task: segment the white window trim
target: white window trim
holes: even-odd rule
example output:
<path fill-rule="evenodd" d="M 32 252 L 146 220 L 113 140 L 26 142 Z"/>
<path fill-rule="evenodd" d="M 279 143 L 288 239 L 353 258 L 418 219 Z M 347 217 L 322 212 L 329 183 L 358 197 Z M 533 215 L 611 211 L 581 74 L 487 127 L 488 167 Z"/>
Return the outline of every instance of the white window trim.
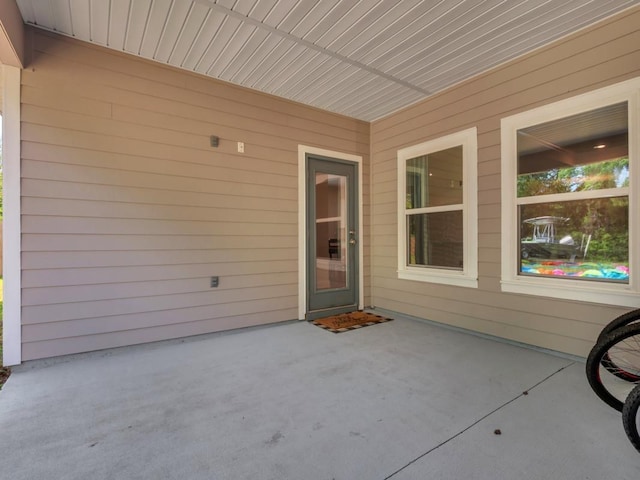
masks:
<path fill-rule="evenodd" d="M 502 203 L 501 240 L 502 253 L 501 290 L 506 292 L 640 308 L 640 209 L 638 205 L 640 184 L 640 111 L 640 77 L 501 119 L 501 126 L 501 199 Z M 628 284 L 622 284 L 518 275 L 518 263 L 519 259 L 516 193 L 517 160 L 516 130 L 551 121 L 624 101 L 628 102 L 629 124 L 629 166 L 630 186 L 628 190 L 629 202 L 629 259 L 630 275 Z M 615 189 L 614 195 L 624 195 L 626 189 Z M 550 201 L 559 195 L 548 195 Z M 571 199 L 578 199 L 578 195 L 572 194 Z"/>
<path fill-rule="evenodd" d="M 397 168 L 398 178 L 398 278 L 402 279 L 473 288 L 478 288 L 477 257 L 477 128 L 473 127 L 469 129 L 452 134 L 406 148 L 398 150 Z M 424 266 L 407 266 L 406 254 L 406 160 L 420 156 L 458 146 L 463 146 L 463 202 L 461 206 L 463 213 L 463 270 L 450 270 Z M 445 207 L 447 211 L 456 206 L 452 205 Z"/>

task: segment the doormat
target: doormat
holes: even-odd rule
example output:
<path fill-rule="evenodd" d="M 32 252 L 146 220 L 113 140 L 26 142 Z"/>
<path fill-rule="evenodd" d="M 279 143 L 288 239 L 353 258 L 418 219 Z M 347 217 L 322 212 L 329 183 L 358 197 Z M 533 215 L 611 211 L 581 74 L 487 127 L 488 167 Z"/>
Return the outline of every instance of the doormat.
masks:
<path fill-rule="evenodd" d="M 354 311 L 314 320 L 310 322 L 319 327 L 334 333 L 340 333 L 384 322 L 392 321 L 393 319 L 361 311 Z"/>

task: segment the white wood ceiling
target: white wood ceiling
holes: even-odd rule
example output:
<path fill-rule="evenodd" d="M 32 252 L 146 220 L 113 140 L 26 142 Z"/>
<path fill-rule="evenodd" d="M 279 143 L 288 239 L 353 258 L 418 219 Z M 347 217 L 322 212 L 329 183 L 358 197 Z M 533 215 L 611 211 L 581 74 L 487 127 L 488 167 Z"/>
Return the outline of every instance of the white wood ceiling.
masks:
<path fill-rule="evenodd" d="M 366 121 L 378 119 L 461 81 L 632 6 L 640 4 L 640 0 L 190 0 L 17 0 L 25 23 L 104 46 Z"/>

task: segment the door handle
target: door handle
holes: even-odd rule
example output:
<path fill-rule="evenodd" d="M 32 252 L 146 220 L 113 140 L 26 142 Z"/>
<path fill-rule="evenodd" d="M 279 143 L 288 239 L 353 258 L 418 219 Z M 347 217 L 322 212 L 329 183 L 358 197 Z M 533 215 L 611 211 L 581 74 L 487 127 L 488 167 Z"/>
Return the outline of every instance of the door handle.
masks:
<path fill-rule="evenodd" d="M 357 243 L 357 241 L 355 237 L 356 232 L 352 230 L 350 230 L 349 233 L 350 237 L 349 242 L 350 245 L 356 245 Z"/>

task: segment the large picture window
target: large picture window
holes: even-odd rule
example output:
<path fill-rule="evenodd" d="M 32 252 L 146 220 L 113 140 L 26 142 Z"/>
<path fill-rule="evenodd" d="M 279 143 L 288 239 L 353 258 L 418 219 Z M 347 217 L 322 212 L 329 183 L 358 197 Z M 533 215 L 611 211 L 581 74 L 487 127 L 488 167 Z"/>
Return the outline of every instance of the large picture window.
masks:
<path fill-rule="evenodd" d="M 622 84 L 504 119 L 502 123 L 503 149 L 503 259 L 502 290 L 625 305 L 637 304 L 637 267 L 638 247 L 633 240 L 637 239 L 638 209 L 635 205 L 637 186 L 637 125 L 637 81 Z"/>
<path fill-rule="evenodd" d="M 472 287 L 477 287 L 476 239 L 477 235 L 476 192 L 477 133 L 475 128 L 398 151 L 398 240 L 399 244 L 398 261 L 398 278 Z"/>

